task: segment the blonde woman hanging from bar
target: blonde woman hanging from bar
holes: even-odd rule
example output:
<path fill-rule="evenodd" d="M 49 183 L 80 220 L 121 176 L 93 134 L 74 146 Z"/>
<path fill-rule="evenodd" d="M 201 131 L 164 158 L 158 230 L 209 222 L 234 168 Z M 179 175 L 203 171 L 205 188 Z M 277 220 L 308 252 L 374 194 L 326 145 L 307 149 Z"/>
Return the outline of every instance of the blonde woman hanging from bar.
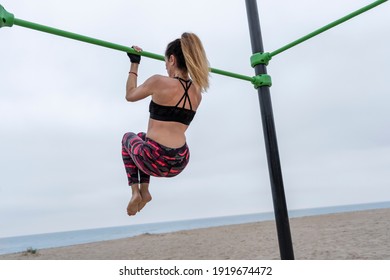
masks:
<path fill-rule="evenodd" d="M 146 80 L 142 85 L 137 86 L 138 73 L 141 56 L 128 53 L 131 63 L 130 70 L 126 86 L 126 101 L 135 102 L 151 96 L 151 100 L 149 109 L 150 115 L 147 133 L 141 132 L 137 134 L 130 132 L 125 134 L 122 141 L 122 156 L 128 179 L 128 183 L 131 187 L 132 195 L 127 208 L 127 215 L 133 216 L 143 209 L 146 204 L 151 201 L 152 197 L 149 190 L 150 176 L 161 177 L 174 177 L 181 173 L 189 162 L 190 154 L 185 134 L 199 107 L 202 99 L 201 93 L 207 90 L 209 83 L 209 66 L 205 51 L 199 37 L 192 33 L 184 33 L 181 37 L 168 44 L 165 54 L 166 71 L 169 76 L 155 75 Z M 134 46 L 135 51 L 142 52 L 141 48 Z"/>

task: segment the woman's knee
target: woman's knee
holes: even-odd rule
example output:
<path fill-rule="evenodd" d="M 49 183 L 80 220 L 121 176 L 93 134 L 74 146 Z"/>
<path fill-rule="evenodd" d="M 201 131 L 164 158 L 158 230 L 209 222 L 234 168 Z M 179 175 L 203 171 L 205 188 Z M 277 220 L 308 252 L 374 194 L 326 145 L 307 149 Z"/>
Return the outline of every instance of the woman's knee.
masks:
<path fill-rule="evenodd" d="M 142 132 L 140 132 L 136 135 L 139 137 L 144 141 L 146 141 L 146 133 Z"/>
<path fill-rule="evenodd" d="M 136 134 L 132 132 L 127 132 L 129 133 L 125 133 L 122 139 L 122 145 L 124 145 L 127 141 L 135 136 L 137 136 Z"/>

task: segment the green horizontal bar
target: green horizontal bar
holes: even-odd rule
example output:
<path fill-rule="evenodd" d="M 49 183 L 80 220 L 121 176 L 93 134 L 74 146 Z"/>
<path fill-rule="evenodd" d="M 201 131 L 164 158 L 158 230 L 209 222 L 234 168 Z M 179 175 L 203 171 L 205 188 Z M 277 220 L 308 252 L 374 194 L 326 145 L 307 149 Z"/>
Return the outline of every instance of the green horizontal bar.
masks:
<path fill-rule="evenodd" d="M 165 61 L 165 57 L 164 56 L 144 51 L 140 53 L 136 52 L 133 48 L 113 43 L 93 38 L 66 31 L 35 23 L 15 18 L 14 21 L 14 25 L 16 25 L 27 28 L 47 33 L 80 41 L 108 48 L 135 54 L 139 54 L 146 57 L 158 60 Z"/>
<path fill-rule="evenodd" d="M 221 75 L 234 78 L 243 80 L 252 82 L 254 81 L 254 77 L 252 77 L 235 73 L 222 70 L 214 68 L 210 68 L 210 72 L 212 73 Z"/>
<path fill-rule="evenodd" d="M 325 26 L 299 39 L 289 44 L 270 53 L 271 57 L 275 56 L 289 49 L 310 39 L 326 31 L 359 15 L 378 6 L 383 3 L 389 1 L 387 0 L 379 0 L 360 9 Z"/>
<path fill-rule="evenodd" d="M 27 28 L 43 32 L 76 40 L 108 48 L 140 55 L 146 57 L 162 61 L 165 61 L 165 56 L 156 54 L 149 52 L 144 51 L 140 52 L 136 52 L 133 48 L 109 42 L 66 31 L 35 23 L 15 18 L 13 24 L 16 25 Z M 210 72 L 221 75 L 243 80 L 252 82 L 254 77 L 251 77 L 239 74 L 218 69 L 214 68 L 210 68 Z"/>

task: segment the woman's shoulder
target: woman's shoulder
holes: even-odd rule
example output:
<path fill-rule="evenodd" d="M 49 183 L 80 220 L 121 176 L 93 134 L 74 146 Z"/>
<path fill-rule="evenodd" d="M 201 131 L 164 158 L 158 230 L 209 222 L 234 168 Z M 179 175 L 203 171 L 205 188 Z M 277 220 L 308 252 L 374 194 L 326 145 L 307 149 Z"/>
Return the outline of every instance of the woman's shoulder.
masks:
<path fill-rule="evenodd" d="M 155 93 L 157 91 L 168 90 L 172 91 L 177 85 L 175 82 L 175 80 L 169 77 L 157 74 L 152 76 L 145 81 L 145 83 L 151 90 L 152 88 Z"/>
<path fill-rule="evenodd" d="M 148 89 L 148 90 L 155 91 L 156 88 L 159 88 L 163 85 L 167 83 L 168 83 L 168 78 L 164 76 L 160 75 L 154 75 L 145 80 L 145 81 L 142 86 Z"/>
<path fill-rule="evenodd" d="M 170 78 L 169 77 L 157 74 L 155 75 L 154 75 L 147 79 L 148 82 L 154 83 L 169 82 L 170 80 Z"/>

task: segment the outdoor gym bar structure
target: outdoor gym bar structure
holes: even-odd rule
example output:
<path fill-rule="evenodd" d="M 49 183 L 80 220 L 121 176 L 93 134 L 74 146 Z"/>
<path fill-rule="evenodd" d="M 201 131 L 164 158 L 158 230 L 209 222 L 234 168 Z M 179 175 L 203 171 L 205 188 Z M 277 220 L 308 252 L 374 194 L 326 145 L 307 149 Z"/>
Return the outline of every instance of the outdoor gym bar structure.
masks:
<path fill-rule="evenodd" d="M 294 255 L 284 188 L 274 120 L 270 92 L 270 87 L 272 84 L 271 78 L 267 73 L 266 67 L 271 59 L 275 56 L 324 32 L 388 1 L 384 0 L 376 1 L 305 36 L 291 43 L 272 52 L 264 52 L 263 44 L 260 25 L 257 0 L 246 0 L 246 5 L 253 56 L 250 59 L 251 65 L 255 70 L 256 76 L 252 77 L 222 70 L 214 68 L 210 68 L 210 72 L 217 74 L 250 82 L 254 85 L 258 92 L 268 164 L 275 216 L 278 238 L 280 254 L 282 260 L 290 260 L 294 259 Z M 158 60 L 165 61 L 164 56 L 144 51 L 138 53 L 133 48 L 89 37 L 15 18 L 13 14 L 6 11 L 2 5 L 0 5 L 0 27 L 11 27 L 15 25 L 92 44 L 125 52 L 127 52 Z"/>

